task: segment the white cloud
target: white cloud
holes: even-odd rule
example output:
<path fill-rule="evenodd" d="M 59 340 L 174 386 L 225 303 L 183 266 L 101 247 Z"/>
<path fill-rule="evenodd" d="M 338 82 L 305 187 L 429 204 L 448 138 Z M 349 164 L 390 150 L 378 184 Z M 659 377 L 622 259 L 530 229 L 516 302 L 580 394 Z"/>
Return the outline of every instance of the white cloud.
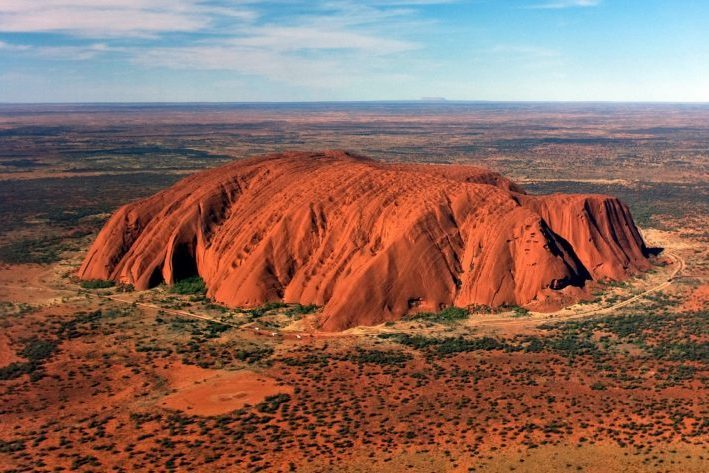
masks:
<path fill-rule="evenodd" d="M 18 32 L 31 33 L 56 32 L 91 38 L 136 37 L 155 36 L 171 32 L 213 32 L 216 24 L 226 21 L 247 23 L 258 19 L 258 9 L 266 4 L 303 5 L 317 17 L 319 13 L 328 12 L 327 16 L 334 21 L 358 24 L 375 22 L 385 18 L 411 13 L 406 7 L 451 3 L 457 0 L 314 0 L 310 1 L 222 0 L 0 0 L 0 32 Z"/>
<path fill-rule="evenodd" d="M 346 49 L 368 51 L 373 54 L 385 54 L 405 51 L 418 48 L 416 44 L 409 42 L 386 38 L 371 34 L 362 33 L 342 28 L 303 26 L 278 26 L 274 25 L 247 29 L 243 37 L 233 39 L 230 43 L 239 46 L 263 48 L 275 51 L 296 51 L 312 49 Z"/>
<path fill-rule="evenodd" d="M 30 47 L 26 45 L 13 44 L 2 41 L 0 41 L 0 51 L 25 51 L 30 49 Z"/>
<path fill-rule="evenodd" d="M 421 20 L 416 7 L 429 4 L 451 3 L 451 0 L 317 0 L 310 1 L 246 0 L 0 0 L 0 32 L 61 33 L 84 41 L 59 41 L 54 44 L 23 46 L 23 55 L 55 60 L 79 61 L 95 59 L 102 55 L 144 68 L 201 71 L 225 71 L 224 76 L 236 81 L 256 77 L 282 85 L 315 90 L 331 90 L 370 87 L 372 83 L 396 84 L 407 78 L 404 74 L 392 70 L 393 55 L 400 61 L 407 53 L 422 46 L 406 37 L 430 23 Z M 292 15 L 273 14 L 278 8 L 277 3 L 291 9 Z M 167 33 L 187 33 L 169 41 L 162 40 Z M 0 44 L 0 53 L 21 46 Z"/>
<path fill-rule="evenodd" d="M 7 51 L 17 54 L 21 54 L 31 56 L 47 59 L 80 61 L 92 59 L 102 54 L 110 52 L 120 51 L 120 48 L 113 48 L 104 43 L 96 43 L 84 45 L 72 46 L 63 45 L 61 46 L 35 46 L 24 44 L 13 44 L 0 41 L 0 52 Z"/>
<path fill-rule="evenodd" d="M 83 46 L 58 46 L 36 47 L 31 49 L 31 52 L 37 56 L 49 59 L 60 60 L 83 61 L 93 59 L 99 55 L 115 50 L 104 43 L 97 43 Z"/>
<path fill-rule="evenodd" d="M 107 42 L 79 45 L 75 43 L 38 46 L 0 45 L 1 50 L 22 50 L 35 56 L 53 59 L 80 60 L 91 59 L 105 53 L 121 53 L 129 60 L 147 67 L 158 66 L 180 69 L 205 70 L 223 69 L 261 75 L 274 79 L 301 74 L 304 70 L 319 71 L 324 76 L 334 68 L 347 69 L 381 56 L 406 52 L 419 48 L 417 43 L 397 38 L 393 31 L 410 31 L 420 24 L 413 12 L 400 6 L 445 3 L 451 0 L 327 0 L 304 3 L 300 14 L 257 24 L 258 9 L 266 7 L 261 0 L 117 0 L 0 0 L 0 31 L 57 32 L 88 38 L 104 38 Z M 223 21 L 238 20 L 219 29 L 217 37 L 190 36 L 166 46 L 150 39 L 169 32 L 192 32 L 215 33 L 215 24 Z M 136 44 L 114 43 L 118 38 L 148 36 L 147 40 Z"/>
<path fill-rule="evenodd" d="M 285 84 L 329 89 L 346 87 L 366 76 L 380 80 L 392 77 L 389 57 L 421 48 L 417 43 L 396 37 L 395 31 L 412 31 L 419 21 L 410 11 L 397 8 L 374 8 L 373 3 L 392 5 L 408 4 L 413 2 L 371 2 L 330 1 L 320 3 L 318 8 L 307 8 L 307 13 L 276 22 L 244 25 L 223 38 L 194 41 L 188 44 L 144 48 L 134 51 L 133 61 L 145 67 L 163 67 L 178 69 L 231 71 L 242 75 L 259 76 L 269 80 Z"/>
<path fill-rule="evenodd" d="M 148 36 L 169 32 L 193 32 L 207 28 L 212 22 L 215 16 L 228 17 L 244 21 L 255 19 L 256 13 L 243 7 L 228 8 L 197 0 L 1 0 L 0 5 L 0 32 L 59 32 L 89 37 L 105 37 Z"/>
<path fill-rule="evenodd" d="M 394 74 L 388 69 L 386 57 L 379 57 L 355 50 L 345 54 L 321 55 L 310 57 L 306 55 L 294 54 L 290 51 L 283 51 L 234 45 L 211 45 L 153 48 L 137 52 L 132 61 L 145 67 L 165 67 L 178 70 L 212 70 L 236 73 L 243 76 L 256 76 L 274 82 L 295 86 L 302 86 L 314 89 L 339 89 L 351 87 L 356 83 L 389 78 L 393 81 L 400 80 L 403 74 Z"/>

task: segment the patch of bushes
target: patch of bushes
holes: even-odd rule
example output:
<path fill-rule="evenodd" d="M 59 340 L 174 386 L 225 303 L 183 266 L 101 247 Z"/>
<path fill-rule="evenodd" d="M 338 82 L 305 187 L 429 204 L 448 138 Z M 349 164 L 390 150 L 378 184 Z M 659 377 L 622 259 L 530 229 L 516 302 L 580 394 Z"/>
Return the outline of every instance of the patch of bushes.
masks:
<path fill-rule="evenodd" d="M 407 354 L 402 352 L 396 351 L 366 350 L 359 349 L 356 352 L 349 354 L 348 359 L 353 362 L 360 364 L 365 364 L 396 365 L 403 365 L 412 358 Z"/>
<path fill-rule="evenodd" d="M 560 338 L 552 338 L 549 342 L 549 346 L 553 351 L 568 357 L 573 357 L 581 355 L 592 355 L 597 354 L 599 350 L 596 344 L 591 340 L 572 333 L 566 333 Z"/>
<path fill-rule="evenodd" d="M 27 447 L 24 442 L 20 440 L 6 441 L 0 440 L 0 453 L 10 453 L 22 451 Z"/>
<path fill-rule="evenodd" d="M 526 353 L 537 353 L 542 352 L 545 348 L 545 340 L 538 337 L 525 337 L 521 343 L 521 349 Z"/>
<path fill-rule="evenodd" d="M 411 347 L 420 350 L 425 350 L 443 356 L 464 352 L 482 351 L 505 350 L 510 349 L 509 345 L 494 338 L 490 337 L 483 337 L 471 339 L 461 337 L 448 337 L 440 338 L 417 335 L 399 334 L 382 334 L 379 338 L 391 339 L 403 345 Z"/>
<path fill-rule="evenodd" d="M 124 284 L 122 283 L 117 286 L 116 291 L 120 293 L 127 293 L 134 292 L 135 290 L 134 286 L 131 284 Z"/>
<path fill-rule="evenodd" d="M 220 338 L 223 333 L 231 329 L 232 328 L 228 325 L 217 323 L 210 322 L 205 325 L 203 325 L 201 330 L 191 332 L 193 335 L 202 336 L 208 339 Z"/>
<path fill-rule="evenodd" d="M 494 338 L 488 336 L 484 337 L 472 339 L 468 339 L 461 337 L 453 338 L 451 337 L 443 339 L 440 344 L 436 347 L 437 352 L 442 355 L 446 355 L 464 352 L 469 352 L 482 350 L 485 351 L 502 350 L 508 347 L 506 344 L 501 342 Z"/>
<path fill-rule="evenodd" d="M 183 295 L 202 295 L 206 294 L 206 286 L 203 279 L 197 275 L 192 277 L 186 278 L 175 282 L 170 288 L 171 293 Z"/>
<path fill-rule="evenodd" d="M 269 357 L 274 353 L 274 349 L 270 347 L 250 347 L 252 348 L 240 349 L 234 353 L 234 357 L 238 360 L 248 363 L 255 363 Z"/>
<path fill-rule="evenodd" d="M 708 332 L 709 311 L 683 312 L 670 312 L 657 307 L 657 302 L 653 301 L 641 311 L 624 315 L 614 315 L 575 321 L 541 325 L 542 329 L 556 332 L 549 342 L 554 350 L 569 355 L 596 354 L 600 351 L 592 339 L 594 332 L 603 332 L 613 334 L 617 339 L 616 343 L 633 343 L 654 358 L 672 361 L 694 361 L 705 362 L 709 361 L 709 343 L 703 341 Z M 655 298 L 664 304 L 668 304 L 666 297 L 661 295 Z"/>
<path fill-rule="evenodd" d="M 193 337 L 188 343 L 182 344 L 175 349 L 176 353 L 181 354 L 183 363 L 190 364 L 212 369 L 217 368 L 221 369 L 227 366 L 238 366 L 238 362 L 252 364 L 261 362 L 268 363 L 268 358 L 272 356 L 274 352 L 273 347 L 263 346 L 240 346 L 237 348 L 220 344 L 205 344 L 206 341 L 199 338 Z"/>
<path fill-rule="evenodd" d="M 427 312 L 423 312 L 411 315 L 408 319 L 413 320 L 422 320 L 439 323 L 451 323 L 469 318 L 469 311 L 465 309 L 457 307 L 448 307 L 437 313 Z"/>
<path fill-rule="evenodd" d="M 437 345 L 439 343 L 439 339 L 420 335 L 412 335 L 401 333 L 389 333 L 379 335 L 380 338 L 386 339 L 390 339 L 400 344 L 414 348 L 418 350 L 423 350 L 431 346 Z"/>
<path fill-rule="evenodd" d="M 657 379 L 662 379 L 663 375 L 665 376 L 668 383 L 674 384 L 693 379 L 697 373 L 697 368 L 693 366 L 683 365 L 673 366 L 660 369 L 656 376 Z"/>
<path fill-rule="evenodd" d="M 30 238 L 11 242 L 0 246 L 0 261 L 11 264 L 25 264 L 29 263 L 46 264 L 54 263 L 60 259 L 60 253 L 66 249 L 61 237 L 42 237 L 33 239 Z"/>
<path fill-rule="evenodd" d="M 23 350 L 19 354 L 23 357 L 31 361 L 39 362 L 48 358 L 53 354 L 56 349 L 57 345 L 55 341 L 48 341 L 34 338 L 27 341 Z"/>
<path fill-rule="evenodd" d="M 95 279 L 91 280 L 80 281 L 79 284 L 82 288 L 87 289 L 102 289 L 109 288 L 115 286 L 115 282 L 107 280 Z"/>
<path fill-rule="evenodd" d="M 16 379 L 26 374 L 30 375 L 30 381 L 36 381 L 40 379 L 44 376 L 43 363 L 52 356 L 55 351 L 57 346 L 56 342 L 34 338 L 26 341 L 23 349 L 17 354 L 29 360 L 26 362 L 14 362 L 4 367 L 0 368 L 0 380 L 9 380 Z"/>
<path fill-rule="evenodd" d="M 85 466 L 100 467 L 101 465 L 97 458 L 91 455 L 85 456 L 77 456 L 73 461 L 71 467 L 71 471 L 77 471 L 81 469 Z"/>
<path fill-rule="evenodd" d="M 513 313 L 512 317 L 516 318 L 520 318 L 529 316 L 530 311 L 522 307 L 518 306 L 514 306 L 511 308 Z"/>
<path fill-rule="evenodd" d="M 37 364 L 32 362 L 14 362 L 9 365 L 0 368 L 0 380 L 10 380 L 18 378 L 26 374 L 30 374 L 38 368 Z"/>
<path fill-rule="evenodd" d="M 277 412 L 281 405 L 287 403 L 291 401 L 291 396 L 288 394 L 282 393 L 284 394 L 278 394 L 266 397 L 264 401 L 256 405 L 256 408 L 259 412 L 272 414 Z"/>
<path fill-rule="evenodd" d="M 297 304 L 292 306 L 291 306 L 286 310 L 285 314 L 291 317 L 295 317 L 312 313 L 318 310 L 319 306 L 311 304 L 309 305 L 303 305 Z"/>
<path fill-rule="evenodd" d="M 57 334 L 61 337 L 72 339 L 77 338 L 85 334 L 85 333 L 80 330 L 82 325 L 86 324 L 90 324 L 92 329 L 94 329 L 96 324 L 104 315 L 102 311 L 98 310 L 97 311 L 87 312 L 79 312 L 75 313 L 73 318 L 60 324 Z"/>
<path fill-rule="evenodd" d="M 686 342 L 684 343 L 669 343 L 656 346 L 651 348 L 651 353 L 657 358 L 674 361 L 709 361 L 709 342 Z"/>
<path fill-rule="evenodd" d="M 262 316 L 271 311 L 287 307 L 287 304 L 280 302 L 268 302 L 262 306 L 252 309 L 245 310 L 245 313 L 249 314 L 251 320 L 254 320 Z"/>
<path fill-rule="evenodd" d="M 446 356 L 461 353 L 479 351 L 492 351 L 497 350 L 509 352 L 539 353 L 545 351 L 571 358 L 581 355 L 590 355 L 595 356 L 600 353 L 599 349 L 593 341 L 578 333 L 562 332 L 563 333 L 543 337 L 531 336 L 521 336 L 502 340 L 488 336 L 475 338 L 457 337 L 429 337 L 421 335 L 412 335 L 404 333 L 392 333 L 379 335 L 380 338 L 391 340 L 398 343 L 427 353 L 431 355 Z"/>
<path fill-rule="evenodd" d="M 330 358 L 329 356 L 321 353 L 322 354 L 309 354 L 305 356 L 299 357 L 287 357 L 279 358 L 277 361 L 284 363 L 286 365 L 294 367 L 299 367 L 317 365 L 322 368 L 328 366 Z"/>

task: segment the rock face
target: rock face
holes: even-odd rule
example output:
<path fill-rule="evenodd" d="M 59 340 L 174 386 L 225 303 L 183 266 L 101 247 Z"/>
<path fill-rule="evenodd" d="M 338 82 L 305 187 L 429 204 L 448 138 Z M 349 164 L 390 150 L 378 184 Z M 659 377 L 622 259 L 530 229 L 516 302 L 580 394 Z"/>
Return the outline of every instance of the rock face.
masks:
<path fill-rule="evenodd" d="M 89 250 L 78 275 L 84 279 L 108 279 L 131 284 L 140 290 L 199 274 L 208 286 L 208 296 L 228 306 L 250 307 L 277 300 L 324 306 L 320 325 L 330 331 L 394 320 L 414 311 L 436 311 L 448 306 L 519 304 L 542 310 L 579 299 L 588 280 L 620 280 L 637 271 L 648 269 L 647 250 L 626 206 L 614 197 L 598 195 L 527 195 L 518 186 L 497 173 L 471 166 L 385 164 L 340 151 L 317 153 L 292 152 L 239 161 L 190 176 L 161 193 L 118 209 Z"/>

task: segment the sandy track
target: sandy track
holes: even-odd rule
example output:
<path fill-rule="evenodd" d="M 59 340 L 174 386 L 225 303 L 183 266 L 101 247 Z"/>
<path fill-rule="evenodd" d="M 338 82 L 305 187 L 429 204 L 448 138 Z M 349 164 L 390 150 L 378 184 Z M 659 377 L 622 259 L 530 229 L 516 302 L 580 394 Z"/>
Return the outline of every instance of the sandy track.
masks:
<path fill-rule="evenodd" d="M 552 321 L 562 321 L 571 320 L 610 313 L 638 301 L 648 295 L 661 290 L 671 285 L 686 266 L 685 260 L 675 253 L 667 251 L 666 255 L 676 262 L 676 266 L 668 279 L 659 284 L 625 300 L 603 307 L 590 309 L 585 311 L 561 315 L 554 315 L 560 313 L 548 313 L 544 314 L 540 317 L 522 318 L 512 318 L 509 316 L 492 318 L 488 317 L 477 319 L 472 321 L 471 325 L 477 326 L 494 325 L 516 326 L 525 325 L 538 325 Z"/>
<path fill-rule="evenodd" d="M 619 302 L 603 308 L 594 309 L 574 314 L 572 317 L 580 317 L 608 313 L 631 304 L 644 297 L 650 294 L 661 290 L 671 285 L 680 272 L 684 270 L 686 266 L 685 260 L 675 253 L 669 252 L 665 255 L 674 260 L 677 265 L 668 279 L 662 283 L 626 300 Z"/>

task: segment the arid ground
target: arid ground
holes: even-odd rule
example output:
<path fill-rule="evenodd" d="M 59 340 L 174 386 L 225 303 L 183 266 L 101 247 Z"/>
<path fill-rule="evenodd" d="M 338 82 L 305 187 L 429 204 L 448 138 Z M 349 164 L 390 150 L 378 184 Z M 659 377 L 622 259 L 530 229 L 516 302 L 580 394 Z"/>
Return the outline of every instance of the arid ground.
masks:
<path fill-rule="evenodd" d="M 4 471 L 313 471 L 639 472 L 703 472 L 709 470 L 709 375 L 709 107 L 704 105 L 372 103 L 295 105 L 0 106 L 0 467 Z M 626 282 L 598 286 L 593 299 L 554 313 L 535 313 L 516 308 L 474 307 L 337 333 L 323 333 L 315 323 L 319 307 L 277 304 L 245 310 L 228 309 L 204 298 L 204 286 L 195 278 L 141 292 L 99 281 L 78 281 L 75 274 L 88 246 L 115 208 L 164 188 L 190 173 L 235 159 L 285 149 L 347 149 L 387 161 L 474 163 L 504 173 L 532 193 L 577 192 L 615 194 L 628 204 L 649 245 L 664 250 L 652 259 L 653 269 Z"/>

